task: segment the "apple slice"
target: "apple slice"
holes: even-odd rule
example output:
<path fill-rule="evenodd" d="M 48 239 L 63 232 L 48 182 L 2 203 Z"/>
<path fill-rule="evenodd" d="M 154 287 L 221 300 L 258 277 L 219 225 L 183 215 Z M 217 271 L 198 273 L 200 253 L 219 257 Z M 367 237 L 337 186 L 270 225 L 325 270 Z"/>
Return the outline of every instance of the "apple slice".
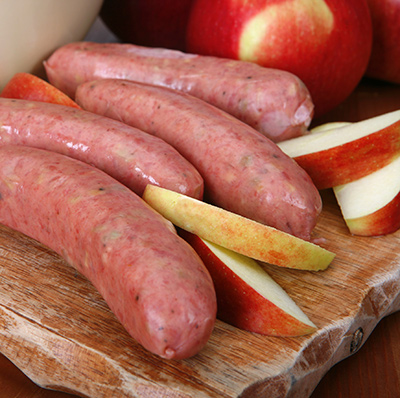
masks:
<path fill-rule="evenodd" d="M 282 336 L 300 336 L 314 332 L 317 328 L 280 285 L 275 282 L 270 276 L 255 260 L 224 248 L 185 231 L 180 231 L 180 235 L 191 244 L 205 264 L 213 280 L 217 296 L 218 318 L 227 323 L 244 330 L 265 335 Z"/>
<path fill-rule="evenodd" d="M 42 79 L 32 74 L 23 72 L 19 73 L 16 73 L 8 82 L 0 94 L 0 97 L 6 98 L 27 100 L 45 102 L 53 103 L 72 107 L 80 109 L 79 105 L 69 97 L 54 86 Z"/>
<path fill-rule="evenodd" d="M 363 177 L 388 164 L 400 155 L 400 109 L 386 114 L 335 128 L 328 128 L 300 137 L 284 141 L 277 145 L 307 171 L 318 189 L 323 189 L 345 184 Z"/>
<path fill-rule="evenodd" d="M 352 123 L 350 122 L 342 122 L 338 121 L 340 122 L 330 122 L 320 125 L 317 126 L 311 129 L 310 132 L 312 134 L 335 129 L 350 125 Z"/>
<path fill-rule="evenodd" d="M 388 234 L 397 231 L 400 227 L 400 156 L 386 166 L 356 181 L 332 188 L 336 197 L 346 224 L 350 232 L 355 235 L 368 236 L 376 236 Z"/>
<path fill-rule="evenodd" d="M 143 194 L 143 198 L 148 204 L 178 227 L 219 245 L 252 258 L 280 266 L 299 269 L 316 271 L 326 269 L 333 259 L 335 254 L 319 246 L 289 234 L 204 202 L 154 185 L 147 185 Z"/>
<path fill-rule="evenodd" d="M 343 217 L 350 232 L 355 235 L 366 236 L 376 236 L 389 234 L 397 231 L 400 227 L 400 158 L 397 158 L 386 166 L 358 180 L 343 185 L 332 187 L 342 212 Z M 340 127 L 351 124 L 347 122 L 331 122 L 316 127 L 311 130 L 311 133 L 327 130 Z"/>

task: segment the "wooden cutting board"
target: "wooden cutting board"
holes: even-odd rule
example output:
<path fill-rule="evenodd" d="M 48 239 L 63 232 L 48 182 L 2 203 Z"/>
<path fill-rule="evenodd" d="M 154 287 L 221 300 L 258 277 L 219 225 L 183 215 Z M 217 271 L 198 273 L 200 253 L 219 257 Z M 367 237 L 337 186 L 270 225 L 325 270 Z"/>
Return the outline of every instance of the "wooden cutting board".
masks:
<path fill-rule="evenodd" d="M 266 337 L 242 331 L 218 321 L 214 332 L 207 346 L 195 357 L 182 361 L 167 361 L 150 354 L 133 341 L 119 323 L 91 284 L 53 252 L 35 241 L 0 225 L 0 351 L 39 386 L 73 393 L 83 397 L 165 397 L 178 398 L 245 397 L 258 398 L 308 397 L 325 373 L 335 364 L 359 349 L 381 318 L 400 309 L 400 231 L 392 235 L 376 238 L 353 237 L 349 235 L 331 191 L 322 192 L 324 209 L 315 231 L 315 237 L 325 238 L 324 246 L 338 255 L 328 270 L 317 273 L 284 269 L 270 266 L 266 270 L 279 282 L 319 328 L 315 334 L 299 338 Z"/>
<path fill-rule="evenodd" d="M 148 353 L 133 341 L 120 325 L 91 284 L 53 252 L 34 241 L 5 227 L 0 226 L 0 345 L 2 353 L 12 360 L 25 374 L 41 386 L 95 398 L 120 396 L 129 397 L 264 397 L 267 391 L 269 397 L 307 397 L 327 370 L 334 364 L 357 350 L 383 316 L 399 309 L 400 275 L 398 247 L 400 243 L 400 233 L 380 238 L 358 238 L 349 236 L 332 195 L 328 191 L 323 197 L 325 208 L 315 233 L 327 240 L 325 246 L 338 254 L 328 270 L 316 273 L 268 267 L 268 271 L 286 290 L 319 327 L 318 333 L 300 338 L 266 337 L 245 332 L 218 321 L 211 339 L 203 351 L 195 357 L 184 361 L 166 361 Z"/>

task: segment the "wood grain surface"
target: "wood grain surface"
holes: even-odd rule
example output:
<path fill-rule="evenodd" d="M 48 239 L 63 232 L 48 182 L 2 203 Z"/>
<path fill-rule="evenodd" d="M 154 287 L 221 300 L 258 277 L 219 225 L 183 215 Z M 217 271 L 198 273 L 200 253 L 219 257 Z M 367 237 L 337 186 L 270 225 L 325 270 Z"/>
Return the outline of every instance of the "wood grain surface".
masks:
<path fill-rule="evenodd" d="M 362 238 L 349 235 L 331 191 L 322 191 L 324 209 L 315 231 L 315 236 L 325 239 L 324 246 L 338 254 L 328 270 L 316 273 L 284 269 L 265 265 L 268 271 L 285 289 L 319 327 L 315 334 L 299 338 L 266 337 L 244 332 L 218 321 L 211 339 L 203 351 L 195 357 L 184 361 L 165 361 L 146 352 L 128 336 L 90 283 L 50 250 L 29 238 L 0 225 L 0 346 L 1 350 L 0 377 L 1 396 L 7 398 L 21 396 L 19 379 L 24 381 L 27 389 L 22 396 L 64 397 L 69 395 L 46 390 L 40 387 L 68 392 L 83 397 L 252 397 L 328 397 L 335 390 L 335 397 L 397 396 L 400 366 L 396 338 L 399 327 L 398 317 L 385 320 L 391 327 L 380 332 L 383 343 L 369 350 L 374 359 L 366 364 L 359 360 L 355 366 L 341 372 L 339 366 L 356 361 L 364 350 L 362 346 L 381 319 L 399 309 L 400 293 L 400 232 L 379 238 Z M 365 80 L 342 107 L 316 123 L 332 120 L 356 120 L 400 108 L 399 87 Z M 379 389 L 379 395 L 367 395 L 372 387 Z"/>
<path fill-rule="evenodd" d="M 400 396 L 400 344 L 398 344 L 398 338 L 400 331 L 400 311 L 383 319 L 359 351 L 347 359 L 340 362 L 331 369 L 318 385 L 311 398 L 392 398 Z M 5 398 L 76 398 L 79 396 L 41 388 L 29 379 L 5 357 L 0 355 L 0 386 L 1 396 Z"/>

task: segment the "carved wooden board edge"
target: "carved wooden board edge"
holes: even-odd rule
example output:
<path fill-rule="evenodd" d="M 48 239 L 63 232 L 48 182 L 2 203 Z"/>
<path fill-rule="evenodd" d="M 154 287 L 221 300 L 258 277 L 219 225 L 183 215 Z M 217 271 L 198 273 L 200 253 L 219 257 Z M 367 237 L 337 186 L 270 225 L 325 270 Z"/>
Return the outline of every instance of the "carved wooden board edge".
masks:
<path fill-rule="evenodd" d="M 335 364 L 358 350 L 381 318 L 399 309 L 400 284 L 397 248 L 400 241 L 400 234 L 368 240 L 349 236 L 332 199 L 329 195 L 324 197 L 325 209 L 316 233 L 327 238 L 331 249 L 339 254 L 331 268 L 323 273 L 300 273 L 294 270 L 284 270 L 266 266 L 269 273 L 280 283 L 320 328 L 316 334 L 299 338 L 280 338 L 255 335 L 237 329 L 218 321 L 212 337 L 203 351 L 195 357 L 179 362 L 165 361 L 149 354 L 131 340 L 92 286 L 54 253 L 32 240 L 0 225 L 0 350 L 29 377 L 40 386 L 70 392 L 83 397 L 176 397 L 181 398 L 242 397 L 308 397 L 325 373 Z"/>

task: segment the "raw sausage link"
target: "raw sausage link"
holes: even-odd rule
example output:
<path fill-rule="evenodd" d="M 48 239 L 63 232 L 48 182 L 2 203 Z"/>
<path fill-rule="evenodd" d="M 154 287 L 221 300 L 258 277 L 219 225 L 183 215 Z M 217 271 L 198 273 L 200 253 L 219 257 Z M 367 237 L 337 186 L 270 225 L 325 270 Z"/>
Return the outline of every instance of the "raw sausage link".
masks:
<path fill-rule="evenodd" d="M 219 206 L 265 224 L 272 226 L 305 239 L 309 239 L 322 206 L 319 193 L 307 173 L 267 138 L 247 125 L 215 107 L 189 95 L 169 89 L 118 79 L 102 79 L 80 85 L 76 92 L 76 101 L 84 108 L 96 113 L 120 120 L 161 138 L 173 146 L 198 169 L 205 181 L 205 195 L 207 199 Z"/>
<path fill-rule="evenodd" d="M 276 142 L 306 133 L 312 117 L 314 108 L 309 92 L 305 86 L 296 76 L 284 71 L 265 68 L 253 63 L 184 53 L 173 50 L 149 48 L 129 44 L 79 42 L 65 45 L 54 52 L 45 64 L 46 72 L 50 82 L 73 98 L 77 85 L 86 81 L 102 78 L 119 78 L 164 86 L 189 93 L 226 111 L 253 127 Z"/>
<path fill-rule="evenodd" d="M 0 150 L 0 222 L 37 240 L 51 248 L 93 283 L 127 331 L 148 350 L 165 358 L 181 359 L 194 355 L 206 344 L 212 331 L 216 315 L 216 299 L 212 281 L 204 265 L 191 247 L 177 235 L 174 227 L 146 204 L 140 197 L 105 173 L 87 164 L 53 152 L 20 146 L 2 146 Z"/>
<path fill-rule="evenodd" d="M 82 110 L 60 105 L 39 102 L 0 98 L 0 145 L 23 145 L 50 150 L 70 156 L 94 165 L 106 172 L 127 186 L 140 196 L 143 192 L 145 187 L 149 182 L 196 198 L 201 199 L 203 194 L 203 179 L 197 170 L 172 147 L 160 138 L 154 137 L 126 124 Z"/>

